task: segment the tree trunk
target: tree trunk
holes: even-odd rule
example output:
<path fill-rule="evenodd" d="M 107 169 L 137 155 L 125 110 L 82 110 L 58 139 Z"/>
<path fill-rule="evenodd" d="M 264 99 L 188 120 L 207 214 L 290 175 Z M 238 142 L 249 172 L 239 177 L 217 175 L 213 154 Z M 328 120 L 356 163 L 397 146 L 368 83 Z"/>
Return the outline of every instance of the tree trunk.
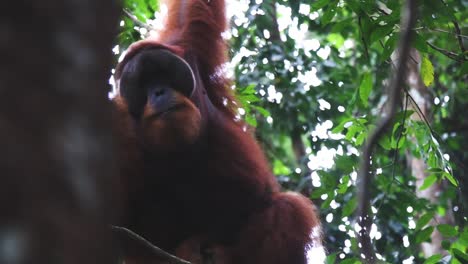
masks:
<path fill-rule="evenodd" d="M 2 180 L 0 190 L 0 263 L 88 264 L 116 263 L 111 254 L 111 243 L 107 223 L 117 214 L 110 202 L 117 186 L 110 118 L 110 104 L 107 97 L 107 83 L 110 73 L 112 43 L 117 31 L 119 9 L 115 1 L 98 1 L 50 0 L 42 1 L 27 0 L 23 1 L 11 1 L 0 9 L 0 168 Z"/>

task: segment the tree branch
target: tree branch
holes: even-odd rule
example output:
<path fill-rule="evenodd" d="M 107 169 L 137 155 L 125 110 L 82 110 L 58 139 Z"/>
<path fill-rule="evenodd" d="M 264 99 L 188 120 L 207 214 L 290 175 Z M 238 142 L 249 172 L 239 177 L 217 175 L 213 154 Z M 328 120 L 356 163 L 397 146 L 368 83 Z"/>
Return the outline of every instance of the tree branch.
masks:
<path fill-rule="evenodd" d="M 465 49 L 463 43 L 463 42 L 460 37 L 461 32 L 458 24 L 457 21 L 453 20 L 452 23 L 454 24 L 455 30 L 457 34 L 457 38 L 459 42 L 460 47 L 463 54 L 463 58 L 465 58 Z M 446 6 L 448 6 L 446 2 L 443 0 L 440 1 Z"/>
<path fill-rule="evenodd" d="M 426 42 L 430 47 L 444 55 L 449 58 L 459 62 L 461 62 L 465 59 L 461 59 L 458 54 L 455 53 L 438 47 L 434 45 L 427 41 Z"/>
<path fill-rule="evenodd" d="M 376 263 L 376 257 L 369 234 L 370 228 L 372 224 L 372 217 L 370 216 L 371 184 L 372 177 L 370 172 L 371 168 L 370 164 L 373 150 L 378 141 L 388 128 L 392 125 L 397 106 L 400 100 L 400 89 L 404 84 L 406 77 L 406 64 L 410 54 L 412 35 L 413 37 L 413 30 L 416 20 L 416 11 L 417 7 L 416 0 L 407 0 L 405 9 L 402 13 L 401 32 L 398 48 L 398 56 L 396 72 L 391 80 L 388 91 L 387 115 L 383 117 L 381 121 L 375 130 L 369 137 L 362 151 L 362 161 L 358 176 L 357 190 L 358 200 L 357 220 L 361 228 L 358 235 L 358 238 L 361 245 L 361 258 L 364 263 Z"/>
<path fill-rule="evenodd" d="M 392 168 L 392 174 L 391 172 L 392 179 L 388 185 L 387 184 L 387 189 L 378 207 L 377 208 L 377 212 L 379 212 L 392 188 L 393 185 L 396 180 L 396 163 L 398 155 L 399 147 L 398 147 L 403 135 L 406 128 L 406 121 L 408 117 L 407 115 L 408 113 L 409 95 L 405 95 L 405 101 L 403 109 L 404 113 L 404 116 L 402 122 L 402 127 L 401 131 L 398 136 L 398 138 L 396 142 L 396 148 L 393 154 L 393 159 L 391 164 Z"/>
<path fill-rule="evenodd" d="M 142 28 L 146 28 L 149 31 L 153 30 L 154 28 L 147 24 L 141 21 L 133 14 L 127 9 L 123 9 L 123 11 L 129 19 L 130 19 L 137 25 Z"/>
<path fill-rule="evenodd" d="M 153 255 L 164 260 L 168 262 L 166 263 L 173 264 L 190 264 L 190 262 L 181 259 L 173 255 L 172 255 L 158 247 L 154 245 L 150 242 L 145 239 L 127 228 L 115 226 L 111 226 L 112 231 L 117 234 L 121 237 L 124 237 L 129 238 L 137 242 L 143 246 L 146 249 L 150 250 Z"/>
<path fill-rule="evenodd" d="M 452 22 L 454 25 L 456 33 L 457 39 L 459 43 L 460 48 L 463 54 L 464 52 L 465 54 L 466 49 L 464 47 L 463 41 L 461 35 L 461 31 L 459 26 L 457 22 L 456 21 L 452 21 Z"/>
<path fill-rule="evenodd" d="M 456 33 L 441 29 L 435 28 L 433 29 L 425 27 L 418 27 L 413 29 L 414 30 L 419 31 L 421 30 L 437 32 L 446 33 L 451 35 L 455 35 L 453 36 L 463 38 L 468 38 L 468 36 L 466 35 L 461 34 L 461 31 L 460 33 Z"/>

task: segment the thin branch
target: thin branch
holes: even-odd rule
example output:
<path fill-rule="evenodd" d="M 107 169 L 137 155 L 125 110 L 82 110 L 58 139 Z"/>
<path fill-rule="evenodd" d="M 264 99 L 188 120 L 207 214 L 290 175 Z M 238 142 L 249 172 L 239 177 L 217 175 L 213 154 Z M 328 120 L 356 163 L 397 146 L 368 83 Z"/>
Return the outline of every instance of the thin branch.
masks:
<path fill-rule="evenodd" d="M 439 142 L 444 142 L 439 135 L 435 132 L 426 116 L 424 114 L 414 98 L 411 95 L 408 90 L 404 88 L 406 94 L 411 100 L 413 106 L 415 107 L 416 113 L 419 117 L 424 123 L 429 130 L 431 136 L 435 138 Z M 457 165 L 458 166 L 465 169 L 466 170 L 468 170 L 468 167 L 465 165 L 460 161 L 456 162 Z M 450 149 L 445 149 L 446 152 L 449 152 L 450 156 L 455 158 L 458 157 L 449 150 Z"/>
<path fill-rule="evenodd" d="M 146 248 L 152 252 L 155 256 L 162 258 L 168 262 L 166 263 L 175 264 L 190 264 L 190 262 L 181 259 L 173 255 L 172 255 L 158 247 L 154 245 L 150 242 L 145 239 L 127 228 L 115 226 L 111 226 L 112 231 L 120 234 L 130 238 L 140 243 Z"/>
<path fill-rule="evenodd" d="M 371 168 L 370 164 L 373 150 L 378 141 L 388 128 L 392 125 L 396 110 L 399 101 L 400 89 L 403 85 L 406 77 L 406 65 L 409 57 L 413 32 L 412 28 L 414 27 L 416 20 L 416 11 L 417 7 L 416 0 L 407 0 L 405 10 L 403 10 L 402 23 L 402 30 L 398 47 L 398 55 L 399 57 L 396 72 L 390 83 L 388 93 L 389 102 L 387 115 L 383 117 L 380 123 L 375 130 L 369 137 L 363 149 L 362 161 L 358 176 L 359 176 L 358 184 L 357 188 L 358 192 L 358 208 L 357 212 L 358 222 L 361 228 L 358 238 L 361 245 L 361 258 L 364 263 L 376 263 L 377 259 L 374 250 L 369 234 L 370 228 L 372 224 L 372 218 L 370 215 L 371 181 L 372 177 L 370 172 Z"/>
<path fill-rule="evenodd" d="M 460 48 L 463 54 L 464 52 L 465 54 L 466 49 L 464 47 L 463 41 L 461 37 L 461 31 L 459 26 L 457 22 L 456 21 L 452 21 L 452 22 L 454 25 L 456 33 L 457 39 L 459 43 Z"/>
<path fill-rule="evenodd" d="M 142 28 L 146 28 L 149 31 L 153 30 L 154 28 L 150 26 L 151 25 L 145 23 L 141 21 L 132 13 L 127 9 L 123 9 L 123 11 L 129 19 L 130 19 L 137 25 Z"/>
<path fill-rule="evenodd" d="M 404 116 L 402 122 L 402 127 L 401 131 L 398 136 L 398 138 L 396 142 L 396 148 L 394 151 L 393 159 L 391 164 L 392 166 L 392 179 L 389 184 L 388 183 L 387 189 L 377 209 L 377 212 L 379 212 L 383 204 L 391 190 L 396 179 L 396 162 L 398 155 L 400 149 L 398 147 L 403 136 L 404 132 L 406 129 L 406 121 L 408 117 L 407 115 L 408 113 L 409 96 L 407 94 L 405 97 L 405 103 L 403 108 L 404 114 Z"/>
<path fill-rule="evenodd" d="M 412 105 L 415 107 L 416 113 L 426 126 L 428 128 L 431 135 L 434 138 L 439 142 L 444 142 L 440 136 L 435 132 L 429 121 L 422 111 L 422 110 L 419 106 L 416 101 L 411 95 L 408 90 L 404 88 L 406 94 L 408 98 L 410 98 Z M 466 166 L 463 162 L 459 160 L 456 154 L 451 151 L 447 149 L 444 150 L 450 155 L 450 156 L 454 161 L 457 166 L 463 169 L 467 170 Z M 465 211 L 465 207 L 467 207 L 467 203 L 462 199 L 461 200 L 462 194 L 462 190 L 460 185 L 456 187 L 460 195 L 459 196 L 459 202 L 461 210 L 461 215 L 464 215 L 463 211 Z M 457 178 L 456 178 L 457 182 L 462 182 Z M 455 175 L 454 173 L 454 177 L 456 177 Z"/>
<path fill-rule="evenodd" d="M 452 23 L 453 23 L 457 34 L 460 35 L 461 33 L 459 26 L 457 22 L 458 21 L 453 20 Z M 458 36 L 459 45 L 460 45 L 462 53 L 466 52 L 465 51 L 465 47 L 464 49 L 463 43 L 460 37 Z M 440 1 L 447 7 L 448 6 L 446 2 L 443 0 Z M 465 56 L 465 54 L 462 55 Z"/>
<path fill-rule="evenodd" d="M 456 61 L 460 62 L 466 59 L 461 58 L 463 59 L 461 59 L 458 54 L 455 53 L 438 47 L 434 45 L 427 41 L 426 42 L 430 47 L 439 52 L 447 57 Z"/>
<path fill-rule="evenodd" d="M 405 120 L 406 118 L 406 112 L 408 104 L 408 99 L 411 99 L 411 102 L 414 108 L 415 112 L 424 123 L 427 128 L 428 128 L 431 135 L 434 138 L 439 142 L 443 142 L 440 136 L 435 132 L 424 113 L 422 111 L 418 104 L 412 96 L 406 87 L 403 87 L 405 93 L 406 101 L 405 106 L 406 104 L 405 111 Z M 456 154 L 452 153 L 451 151 L 446 149 L 445 151 L 449 153 L 449 154 L 453 159 L 455 164 L 459 167 L 463 169 L 468 170 L 464 163 L 460 161 Z M 463 196 L 461 195 L 462 191 L 461 186 L 458 186 L 457 189 L 460 194 L 459 197 L 459 202 L 461 210 L 461 214 L 462 216 L 465 209 L 466 203 L 461 197 Z M 385 166 L 393 166 L 395 165 L 396 160 L 394 159 L 392 163 Z M 381 202 L 377 211 L 379 211 L 383 203 L 384 197 Z M 395 69 L 396 67 L 392 61 L 390 61 L 391 66 Z M 392 182 L 394 181 L 399 182 L 393 175 Z M 433 216 L 433 220 L 437 222 L 437 219 Z M 383 43 L 380 41 L 381 44 L 383 48 Z M 387 193 L 391 190 L 388 188 Z M 413 194 L 415 198 L 418 196 Z M 412 30 L 417 30 L 416 28 Z M 456 179 L 460 182 L 462 181 Z M 394 171 L 395 167 L 393 167 Z M 398 141 L 397 144 L 398 147 Z"/>
<path fill-rule="evenodd" d="M 364 46 L 365 55 L 367 60 L 369 60 L 369 55 L 368 46 L 366 41 L 364 37 L 364 33 L 362 29 L 362 17 L 360 14 L 358 17 L 358 23 L 361 36 L 361 39 Z"/>
<path fill-rule="evenodd" d="M 432 29 L 424 27 L 416 28 L 412 30 L 426 29 L 430 31 L 442 32 L 455 35 L 459 43 L 460 48 L 463 54 L 466 50 L 464 47 L 463 41 L 462 38 L 468 38 L 468 36 L 462 35 L 461 32 L 459 25 L 457 21 L 452 21 L 453 24 L 455 28 L 456 33 L 455 33 L 440 29 Z M 390 15 L 389 13 L 384 10 L 380 8 L 379 7 L 378 11 L 385 15 Z M 445 2 L 443 1 L 441 2 L 445 4 Z M 441 52 L 443 51 L 437 50 Z"/>
<path fill-rule="evenodd" d="M 429 130 L 430 134 L 434 137 L 436 137 L 436 134 L 431 125 L 429 121 L 422 111 L 422 110 L 408 90 L 405 87 L 404 89 L 406 94 L 411 100 L 413 107 L 415 107 L 416 111 L 416 113 L 420 119 L 424 122 L 426 126 Z"/>
<path fill-rule="evenodd" d="M 454 33 L 446 30 L 440 29 L 427 29 L 430 31 L 439 32 L 451 34 L 455 35 L 456 37 L 467 38 L 468 38 L 468 36 L 466 35 L 461 34 L 461 32 Z"/>
<path fill-rule="evenodd" d="M 282 43 L 281 40 L 278 21 L 278 16 L 276 6 L 276 0 L 270 2 L 270 8 L 266 8 L 267 13 L 268 13 L 271 18 L 273 23 L 272 24 L 270 30 L 271 28 L 271 38 L 272 42 L 277 43 Z"/>

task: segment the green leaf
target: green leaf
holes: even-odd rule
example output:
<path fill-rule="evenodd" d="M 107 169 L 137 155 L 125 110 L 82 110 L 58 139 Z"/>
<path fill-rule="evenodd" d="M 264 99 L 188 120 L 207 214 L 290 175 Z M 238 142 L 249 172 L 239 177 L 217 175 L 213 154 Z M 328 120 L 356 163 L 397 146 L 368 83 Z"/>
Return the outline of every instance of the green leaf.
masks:
<path fill-rule="evenodd" d="M 251 126 L 253 127 L 257 127 L 257 121 L 253 115 L 246 115 L 245 118 L 246 123 Z"/>
<path fill-rule="evenodd" d="M 361 127 L 355 123 L 353 123 L 349 128 L 348 126 L 348 131 L 345 136 L 345 138 L 349 141 L 351 141 L 354 136 L 360 131 L 361 131 Z"/>
<path fill-rule="evenodd" d="M 328 196 L 326 200 L 322 203 L 321 208 L 324 209 L 330 208 L 330 205 L 334 198 L 333 194 L 332 196 L 333 193 L 328 193 Z"/>
<path fill-rule="evenodd" d="M 465 61 L 460 68 L 460 76 L 462 76 L 468 74 L 468 62 L 466 61 Z"/>
<path fill-rule="evenodd" d="M 397 39 L 396 34 L 394 34 L 390 36 L 385 44 L 384 49 L 382 53 L 382 58 L 381 56 L 380 60 L 383 61 L 387 60 L 395 49 L 397 41 Z"/>
<path fill-rule="evenodd" d="M 345 124 L 349 122 L 353 121 L 353 118 L 346 118 L 340 122 L 336 127 L 331 130 L 331 131 L 333 134 L 337 134 L 341 133 L 344 129 Z"/>
<path fill-rule="evenodd" d="M 324 188 L 320 188 L 315 190 L 314 190 L 310 196 L 311 199 L 317 199 L 321 197 L 322 195 L 327 193 L 328 191 L 328 190 Z"/>
<path fill-rule="evenodd" d="M 366 72 L 363 77 L 359 88 L 359 92 L 360 98 L 365 107 L 369 106 L 368 105 L 368 99 L 372 89 L 372 76 L 370 72 Z"/>
<path fill-rule="evenodd" d="M 468 261 L 468 254 L 465 253 L 458 249 L 454 248 L 452 249 L 453 255 L 454 257 L 462 263 L 467 263 Z"/>
<path fill-rule="evenodd" d="M 360 23 L 359 25 L 361 30 L 360 35 L 361 33 L 361 40 L 368 45 L 370 41 L 370 39 L 372 32 L 376 25 L 375 25 L 373 20 L 371 19 L 366 15 L 361 15 L 360 18 Z"/>
<path fill-rule="evenodd" d="M 448 250 L 446 251 L 450 250 L 452 242 L 451 244 L 451 242 L 447 240 L 443 240 L 441 243 L 443 249 Z"/>
<path fill-rule="evenodd" d="M 372 33 L 370 39 L 370 43 L 368 44 L 371 44 L 379 40 L 384 39 L 384 37 L 390 34 L 393 30 L 393 25 L 387 25 L 383 26 L 380 26 L 375 29 Z"/>
<path fill-rule="evenodd" d="M 241 90 L 241 94 L 253 94 L 257 91 L 255 90 L 256 84 L 251 84 L 249 85 L 243 89 Z"/>
<path fill-rule="evenodd" d="M 434 213 L 430 212 L 428 212 L 420 217 L 416 224 L 416 230 L 420 230 L 421 229 L 429 223 L 434 216 Z"/>
<path fill-rule="evenodd" d="M 355 145 L 358 146 L 362 145 L 365 139 L 367 138 L 368 134 L 366 131 L 363 131 L 363 132 L 359 134 L 356 138 L 356 140 Z"/>
<path fill-rule="evenodd" d="M 457 187 L 458 187 L 458 183 L 452 174 L 447 172 L 445 172 L 441 175 L 446 179 L 449 180 L 452 184 L 453 185 Z"/>
<path fill-rule="evenodd" d="M 391 147 L 392 149 L 396 149 L 398 148 L 397 143 L 397 142 L 399 138 L 399 136 L 397 135 L 395 135 L 395 133 L 397 130 L 401 125 L 399 122 L 396 122 L 393 128 L 391 136 Z"/>
<path fill-rule="evenodd" d="M 341 34 L 333 33 L 332 33 L 327 36 L 327 40 L 338 49 L 342 47 L 345 41 L 345 40 Z"/>
<path fill-rule="evenodd" d="M 405 144 L 407 139 L 405 138 L 407 137 L 402 137 L 398 143 L 399 144 L 395 147 L 398 149 L 401 149 Z"/>
<path fill-rule="evenodd" d="M 247 94 L 249 95 L 244 95 L 243 94 L 242 99 L 249 103 L 257 102 L 260 101 L 260 98 L 257 96 L 253 94 Z"/>
<path fill-rule="evenodd" d="M 337 168 L 341 171 L 341 173 L 345 175 L 348 174 L 352 173 L 355 170 L 356 162 L 353 157 L 353 155 L 347 156 L 343 156 L 337 155 L 335 159 L 335 163 Z"/>
<path fill-rule="evenodd" d="M 428 172 L 433 173 L 442 174 L 444 171 L 440 168 L 431 168 L 427 170 Z"/>
<path fill-rule="evenodd" d="M 442 206 L 437 206 L 436 211 L 437 209 L 437 214 L 441 216 L 445 216 L 446 212 L 446 208 Z"/>
<path fill-rule="evenodd" d="M 336 14 L 337 10 L 337 8 L 336 4 L 331 3 L 327 8 L 325 12 L 321 18 L 321 23 L 322 25 L 326 25 L 330 23 L 333 18 Z"/>
<path fill-rule="evenodd" d="M 395 135 L 395 133 L 397 130 L 401 125 L 401 123 L 397 121 L 396 120 L 395 118 L 394 121 L 395 119 L 395 123 L 392 130 L 392 135 Z"/>
<path fill-rule="evenodd" d="M 329 0 L 317 0 L 319 1 L 315 1 L 311 6 L 311 11 L 316 11 L 322 8 L 328 4 L 329 2 Z"/>
<path fill-rule="evenodd" d="M 429 240 L 434 230 L 434 227 L 432 226 L 430 226 L 418 232 L 416 236 L 416 243 L 418 243 L 418 244 Z"/>
<path fill-rule="evenodd" d="M 422 58 L 421 67 L 421 71 L 420 69 L 422 79 L 424 83 L 426 86 L 430 86 L 433 83 L 434 79 L 434 69 L 432 64 L 427 55 L 428 54 L 424 54 Z"/>
<path fill-rule="evenodd" d="M 464 228 L 466 229 L 461 233 L 459 238 L 461 242 L 462 241 L 467 247 L 468 245 L 468 228 Z"/>
<path fill-rule="evenodd" d="M 438 254 L 434 255 L 430 257 L 423 262 L 423 264 L 434 264 L 440 261 L 442 257 L 442 255 L 441 254 Z"/>
<path fill-rule="evenodd" d="M 391 141 L 388 136 L 383 135 L 385 136 L 381 137 L 378 143 L 380 146 L 386 150 L 390 150 L 392 149 L 391 145 Z"/>
<path fill-rule="evenodd" d="M 437 228 L 442 235 L 446 237 L 452 237 L 457 235 L 458 233 L 455 227 L 451 225 L 445 224 L 441 224 L 437 226 Z"/>
<path fill-rule="evenodd" d="M 355 210 L 357 206 L 357 197 L 353 198 L 345 204 L 343 208 L 342 215 L 344 217 L 351 215 Z"/>
<path fill-rule="evenodd" d="M 353 20 L 352 18 L 348 18 L 341 21 L 337 22 L 336 21 L 330 30 L 331 33 L 342 33 L 346 26 L 347 27 L 351 25 L 349 24 L 353 22 Z"/>
<path fill-rule="evenodd" d="M 358 14 L 359 12 L 361 7 L 358 1 L 352 0 L 348 0 L 344 2 L 346 3 L 346 5 L 353 11 Z"/>
<path fill-rule="evenodd" d="M 153 9 L 155 11 L 159 11 L 159 7 L 160 1 L 153 1 L 149 0 L 151 1 L 146 1 L 150 3 L 149 4 Z"/>
<path fill-rule="evenodd" d="M 277 159 L 275 159 L 273 163 L 273 173 L 276 175 L 289 175 L 291 172 L 291 170 L 281 161 Z"/>
<path fill-rule="evenodd" d="M 337 253 L 333 253 L 333 254 L 328 255 L 326 258 L 325 264 L 335 264 L 337 255 Z"/>
<path fill-rule="evenodd" d="M 433 167 L 437 167 L 438 165 L 439 159 L 437 155 L 437 152 L 433 151 L 431 151 L 428 153 L 428 157 L 427 162 L 428 166 Z"/>
<path fill-rule="evenodd" d="M 253 106 L 253 108 L 259 112 L 263 117 L 267 117 L 271 116 L 270 112 L 264 108 L 259 106 Z"/>
<path fill-rule="evenodd" d="M 413 45 L 415 48 L 423 53 L 427 53 L 428 51 L 428 46 L 426 42 L 426 39 L 424 38 L 419 34 L 415 34 L 413 42 Z"/>
<path fill-rule="evenodd" d="M 325 188 L 326 189 L 333 195 L 334 195 L 332 191 L 336 188 L 336 184 L 335 177 L 330 173 L 326 171 L 320 170 L 317 171 L 317 172 L 321 180 L 322 186 L 321 188 Z"/>
<path fill-rule="evenodd" d="M 339 262 L 342 264 L 352 264 L 361 263 L 355 258 L 351 258 L 353 259 L 346 259 L 342 261 Z"/>
<path fill-rule="evenodd" d="M 350 179 L 350 177 L 351 176 L 347 175 L 342 178 L 342 183 L 339 184 L 337 192 L 340 194 L 342 194 L 346 193 L 346 192 L 348 188 L 348 184 Z"/>
<path fill-rule="evenodd" d="M 433 174 L 429 175 L 429 176 L 425 178 L 423 183 L 419 189 L 420 190 L 424 190 L 428 188 L 434 184 L 437 180 L 437 176 Z"/>

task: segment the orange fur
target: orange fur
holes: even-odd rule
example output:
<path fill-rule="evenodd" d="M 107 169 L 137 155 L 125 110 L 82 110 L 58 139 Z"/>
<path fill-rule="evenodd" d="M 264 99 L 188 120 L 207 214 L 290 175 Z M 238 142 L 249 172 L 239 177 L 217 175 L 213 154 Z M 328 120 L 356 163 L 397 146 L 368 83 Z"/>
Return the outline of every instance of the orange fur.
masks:
<path fill-rule="evenodd" d="M 199 124 L 201 120 L 200 112 L 190 100 L 179 93 L 176 97 L 178 104 L 183 106 L 183 109 L 172 114 L 169 119 L 164 116 L 154 119 L 155 111 L 148 103 L 145 107 L 142 122 L 143 132 L 142 137 L 144 140 L 143 144 L 150 146 L 155 145 L 159 148 L 163 148 L 167 145 L 169 151 L 175 147 L 182 147 L 194 143 L 201 133 Z"/>

